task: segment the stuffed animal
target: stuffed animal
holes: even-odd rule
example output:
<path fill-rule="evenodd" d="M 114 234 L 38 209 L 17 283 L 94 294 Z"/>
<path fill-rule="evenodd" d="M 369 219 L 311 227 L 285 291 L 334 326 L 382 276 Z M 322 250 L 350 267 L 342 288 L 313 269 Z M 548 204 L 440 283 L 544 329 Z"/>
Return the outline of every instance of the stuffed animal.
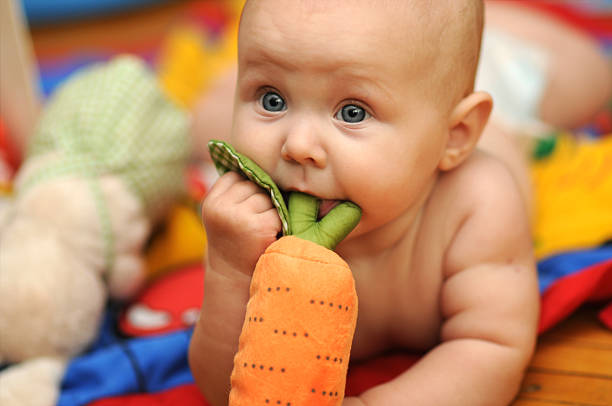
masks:
<path fill-rule="evenodd" d="M 142 250 L 152 225 L 182 191 L 184 171 L 189 150 L 187 114 L 166 98 L 153 75 L 139 59 L 124 55 L 104 64 L 96 65 L 74 75 L 55 94 L 47 105 L 33 137 L 27 156 L 15 179 L 13 201 L 0 215 L 0 363 L 16 364 L 0 372 L 0 405 L 54 405 L 66 361 L 84 350 L 96 337 L 107 299 L 127 299 L 140 289 L 145 279 Z"/>
<path fill-rule="evenodd" d="M 351 346 L 357 319 L 357 297 L 353 276 L 346 262 L 332 250 L 360 222 L 361 209 L 350 201 L 341 202 L 318 221 L 320 199 L 298 192 L 289 193 L 287 209 L 282 194 L 271 178 L 251 160 L 221 141 L 210 141 L 209 147 L 213 161 L 221 173 L 233 170 L 244 175 L 268 191 L 281 219 L 284 236 L 271 244 L 257 262 L 250 285 L 250 295 L 231 378 L 230 406 L 244 406 L 260 404 L 305 405 L 342 405 Z"/>

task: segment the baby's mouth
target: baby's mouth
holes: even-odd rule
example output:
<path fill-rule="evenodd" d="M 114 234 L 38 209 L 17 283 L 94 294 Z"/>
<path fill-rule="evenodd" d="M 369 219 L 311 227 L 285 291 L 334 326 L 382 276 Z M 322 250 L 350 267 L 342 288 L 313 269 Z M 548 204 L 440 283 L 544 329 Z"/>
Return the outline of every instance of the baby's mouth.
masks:
<path fill-rule="evenodd" d="M 339 200 L 323 199 L 319 205 L 318 220 L 322 219 L 322 218 L 330 212 L 333 208 L 337 206 L 340 202 Z"/>
<path fill-rule="evenodd" d="M 317 220 L 320 220 L 326 215 L 335 207 L 342 202 L 341 200 L 331 199 L 320 199 L 320 204 L 319 204 Z M 282 190 L 282 194 L 285 202 L 289 202 L 289 194 L 291 193 L 291 189 L 289 190 Z"/>

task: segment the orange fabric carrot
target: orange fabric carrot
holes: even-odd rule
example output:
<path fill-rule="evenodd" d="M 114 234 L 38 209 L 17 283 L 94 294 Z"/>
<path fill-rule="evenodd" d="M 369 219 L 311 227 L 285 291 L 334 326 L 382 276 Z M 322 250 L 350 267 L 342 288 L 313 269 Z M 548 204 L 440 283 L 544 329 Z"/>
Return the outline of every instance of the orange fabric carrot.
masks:
<path fill-rule="evenodd" d="M 320 200 L 301 193 L 292 193 L 289 198 L 289 210 L 280 216 L 288 220 L 287 228 L 292 235 L 286 235 L 270 245 L 258 261 L 252 278 L 245 319 L 231 377 L 231 389 L 229 400 L 230 406 L 275 405 L 291 406 L 306 405 L 341 405 L 343 398 L 351 346 L 357 318 L 357 298 L 353 276 L 347 264 L 332 249 L 359 223 L 361 210 L 351 202 L 344 202 L 335 207 L 321 220 L 317 221 Z M 228 155 L 224 155 L 224 168 L 235 169 L 239 167 L 250 178 L 256 177 L 258 182 L 266 177 L 262 170 L 229 147 L 230 152 L 241 160 L 239 165 L 227 166 Z M 279 192 L 273 183 L 268 190 L 273 194 Z M 226 153 L 228 146 L 217 143 L 215 148 L 222 148 Z M 210 149 L 216 164 L 220 161 Z M 249 172 L 242 169 L 243 165 L 250 166 Z M 280 213 L 285 206 L 276 205 Z M 265 183 L 272 182 L 267 177 Z"/>
<path fill-rule="evenodd" d="M 352 274 L 346 263 L 332 251 L 312 242 L 292 236 L 286 236 L 273 243 L 259 260 L 253 276 L 245 320 L 231 378 L 230 405 L 337 405 L 342 403 L 351 344 L 357 316 L 357 299 Z"/>

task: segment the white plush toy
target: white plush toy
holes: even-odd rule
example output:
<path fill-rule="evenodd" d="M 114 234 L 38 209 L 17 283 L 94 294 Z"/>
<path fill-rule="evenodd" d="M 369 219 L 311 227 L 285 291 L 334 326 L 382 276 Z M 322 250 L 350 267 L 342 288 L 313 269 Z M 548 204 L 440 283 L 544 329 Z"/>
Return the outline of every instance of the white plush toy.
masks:
<path fill-rule="evenodd" d="M 142 250 L 152 224 L 182 190 L 184 169 L 188 154 L 187 115 L 166 99 L 155 78 L 142 62 L 132 57 L 120 57 L 106 64 L 97 65 L 74 75 L 53 97 L 46 107 L 30 146 L 28 156 L 16 177 L 13 202 L 0 213 L 0 363 L 15 364 L 0 373 L 0 405 L 50 405 L 55 403 L 66 362 L 87 347 L 96 336 L 108 296 L 125 300 L 140 288 L 144 280 Z"/>

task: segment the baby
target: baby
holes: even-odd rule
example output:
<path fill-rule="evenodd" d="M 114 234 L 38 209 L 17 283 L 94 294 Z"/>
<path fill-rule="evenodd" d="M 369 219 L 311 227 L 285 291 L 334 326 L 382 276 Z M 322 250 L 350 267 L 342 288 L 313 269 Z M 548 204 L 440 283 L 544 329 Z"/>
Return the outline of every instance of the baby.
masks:
<path fill-rule="evenodd" d="M 360 223 L 335 250 L 353 270 L 359 301 L 359 314 L 351 355 L 353 360 L 371 357 L 391 349 L 407 348 L 428 351 L 417 364 L 393 380 L 344 401 L 344 405 L 507 405 L 515 396 L 534 347 L 538 314 L 538 295 L 526 205 L 515 176 L 493 156 L 475 149 L 493 105 L 489 94 L 473 91 L 483 23 L 483 6 L 480 0 L 394 1 L 293 0 L 281 2 L 249 0 L 245 7 L 240 25 L 238 71 L 231 144 L 260 165 L 282 189 L 309 193 L 322 199 L 321 216 L 343 200 L 354 201 L 364 211 Z M 189 355 L 194 377 L 211 405 L 227 405 L 230 375 L 249 296 L 250 278 L 260 254 L 275 240 L 282 225 L 270 200 L 257 186 L 234 173 L 227 173 L 218 180 L 203 203 L 203 217 L 209 241 L 202 315 L 194 331 Z"/>

